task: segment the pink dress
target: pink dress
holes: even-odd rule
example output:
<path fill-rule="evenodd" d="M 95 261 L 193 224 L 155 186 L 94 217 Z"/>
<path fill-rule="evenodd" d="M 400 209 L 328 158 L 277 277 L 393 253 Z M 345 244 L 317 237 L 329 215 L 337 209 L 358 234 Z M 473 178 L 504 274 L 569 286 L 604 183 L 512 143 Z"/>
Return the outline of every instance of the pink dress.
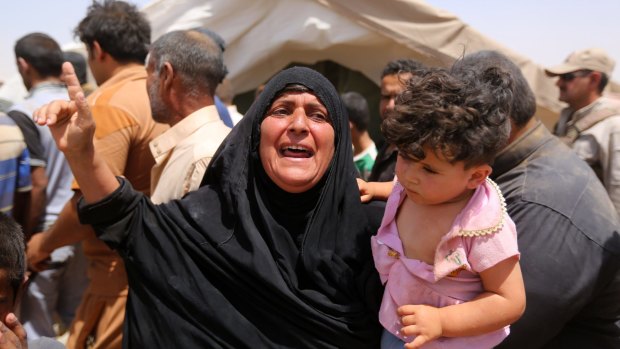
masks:
<path fill-rule="evenodd" d="M 505 203 L 500 191 L 495 183 L 489 179 L 478 187 L 465 207 L 457 216 L 449 231 L 441 240 L 436 250 L 434 265 L 430 265 L 422 261 L 405 257 L 395 221 L 395 216 L 406 195 L 403 187 L 397 181 L 388 200 L 382 223 L 377 235 L 372 237 L 371 242 L 375 265 L 385 286 L 379 317 L 381 323 L 385 329 L 407 343 L 415 337 L 404 338 L 399 332 L 401 325 L 396 311 L 399 306 L 410 304 L 422 304 L 440 307 L 467 302 L 483 292 L 483 289 L 479 273 L 510 257 L 519 256 L 515 226 L 506 212 Z M 441 337 L 425 345 L 424 349 L 439 348 L 491 348 L 500 343 L 509 333 L 509 326 L 500 330 L 482 335 L 467 337 Z"/>

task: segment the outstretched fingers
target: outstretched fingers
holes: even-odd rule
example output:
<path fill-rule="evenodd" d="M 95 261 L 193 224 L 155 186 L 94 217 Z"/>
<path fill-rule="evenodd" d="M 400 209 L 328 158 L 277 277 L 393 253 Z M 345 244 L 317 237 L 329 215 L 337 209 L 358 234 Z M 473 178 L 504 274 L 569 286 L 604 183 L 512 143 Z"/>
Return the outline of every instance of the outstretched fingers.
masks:
<path fill-rule="evenodd" d="M 92 118 L 88 104 L 86 100 L 85 95 L 78 78 L 71 63 L 69 62 L 64 62 L 62 68 L 62 76 L 61 78 L 66 84 L 71 102 L 71 106 L 74 107 L 78 114 L 78 124 L 88 124 L 92 123 Z"/>
<path fill-rule="evenodd" d="M 75 107 L 71 105 L 72 103 L 68 101 L 56 100 L 44 105 L 36 110 L 33 114 L 33 120 L 38 124 L 42 126 L 49 125 L 53 125 L 60 121 L 70 117 L 75 111 Z"/>
<path fill-rule="evenodd" d="M 79 82 L 79 80 L 71 63 L 69 62 L 64 62 L 62 66 L 62 73 L 61 77 L 62 81 L 66 84 L 68 90 L 69 98 L 73 101 L 75 101 L 78 94 L 80 93 L 84 96 L 84 93 Z"/>
<path fill-rule="evenodd" d="M 37 109 L 33 114 L 33 120 L 38 124 L 42 126 L 46 125 L 51 126 L 69 121 L 72 116 L 77 112 L 77 126 L 90 125 L 93 123 L 88 104 L 73 67 L 70 62 L 64 62 L 62 68 L 62 74 L 61 78 L 68 88 L 69 100 L 55 100 Z"/>

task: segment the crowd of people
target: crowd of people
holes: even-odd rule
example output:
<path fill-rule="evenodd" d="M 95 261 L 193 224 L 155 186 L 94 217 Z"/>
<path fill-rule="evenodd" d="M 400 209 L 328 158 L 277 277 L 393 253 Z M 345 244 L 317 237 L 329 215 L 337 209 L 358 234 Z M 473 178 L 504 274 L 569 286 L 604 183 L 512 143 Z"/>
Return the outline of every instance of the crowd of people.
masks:
<path fill-rule="evenodd" d="M 498 51 L 469 52 L 449 67 L 429 67 L 407 57 L 386 62 L 380 81 L 381 132 L 386 141 L 373 140 L 368 131 L 371 115 L 366 98 L 356 91 L 338 91 L 327 78 L 310 68 L 294 67 L 280 71 L 259 88 L 250 109 L 241 116 L 232 101 L 233 94 L 223 57 L 225 43 L 218 34 L 203 28 L 171 31 L 151 42 L 151 26 L 135 6 L 119 0 L 94 1 L 74 32 L 87 48 L 87 57 L 64 51 L 46 33 L 29 33 L 15 42 L 15 59 L 28 95 L 0 114 L 0 158 L 0 349 L 39 348 L 100 349 L 149 348 L 620 348 L 620 102 L 603 96 L 615 62 L 597 47 L 574 52 L 560 65 L 546 69 L 549 78 L 557 79 L 560 100 L 567 104 L 554 130 L 548 130 L 536 117 L 536 98 L 518 66 Z M 86 79 L 88 67 L 98 87 L 94 88 Z M 62 331 L 69 335 L 62 343 L 55 339 Z"/>

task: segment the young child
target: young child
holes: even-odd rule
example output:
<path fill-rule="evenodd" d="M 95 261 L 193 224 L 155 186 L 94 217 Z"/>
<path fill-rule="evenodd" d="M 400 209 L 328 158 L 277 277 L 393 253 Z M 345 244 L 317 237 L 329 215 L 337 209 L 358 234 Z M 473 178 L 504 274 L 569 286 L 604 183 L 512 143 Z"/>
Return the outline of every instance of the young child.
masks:
<path fill-rule="evenodd" d="M 27 280 L 24 235 L 20 226 L 10 217 L 0 212 L 0 349 L 18 349 L 22 348 L 39 349 L 62 349 L 66 347 L 52 338 L 42 337 L 26 343 L 26 334 L 25 330 L 13 312 L 17 307 Z"/>
<path fill-rule="evenodd" d="M 491 171 L 490 162 L 507 141 L 509 133 L 510 78 L 507 73 L 494 69 L 471 75 L 465 82 L 455 78 L 446 70 L 430 69 L 417 79 L 411 80 L 399 99 L 394 113 L 383 122 L 382 129 L 388 143 L 397 145 L 399 152 L 396 167 L 396 175 L 380 230 L 372 239 L 374 261 L 385 287 L 379 318 L 385 329 L 380 348 L 493 348 L 509 334 L 509 325 L 520 317 L 525 308 L 525 293 L 520 269 L 515 225 L 506 212 L 504 200 L 498 186 L 487 178 Z"/>

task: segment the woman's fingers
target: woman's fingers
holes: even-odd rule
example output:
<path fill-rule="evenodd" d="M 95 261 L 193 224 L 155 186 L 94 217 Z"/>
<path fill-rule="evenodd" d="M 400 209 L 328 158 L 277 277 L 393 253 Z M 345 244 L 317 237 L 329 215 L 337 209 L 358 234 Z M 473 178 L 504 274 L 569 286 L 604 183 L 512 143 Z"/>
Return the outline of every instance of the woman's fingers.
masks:
<path fill-rule="evenodd" d="M 71 110 L 74 112 L 77 111 L 78 115 L 77 124 L 81 126 L 92 124 L 92 118 L 88 104 L 86 100 L 84 92 L 76 75 L 73 67 L 71 63 L 65 62 L 62 67 L 62 79 L 67 86 L 70 99 L 73 103 L 69 106 L 76 108 Z"/>
<path fill-rule="evenodd" d="M 62 73 L 61 78 L 66 85 L 69 93 L 69 97 L 72 101 L 76 101 L 78 93 L 84 95 L 84 93 L 79 82 L 79 80 L 76 75 L 73 67 L 70 62 L 64 62 L 62 66 Z"/>
<path fill-rule="evenodd" d="M 87 103 L 82 89 L 73 67 L 70 62 L 64 62 L 62 68 L 62 74 L 61 78 L 67 86 L 70 100 L 55 100 L 37 109 L 33 114 L 33 120 L 40 125 L 54 125 L 71 117 L 77 111 L 79 107 L 82 112 L 80 116 L 90 118 L 90 113 L 83 112 L 88 109 Z"/>

